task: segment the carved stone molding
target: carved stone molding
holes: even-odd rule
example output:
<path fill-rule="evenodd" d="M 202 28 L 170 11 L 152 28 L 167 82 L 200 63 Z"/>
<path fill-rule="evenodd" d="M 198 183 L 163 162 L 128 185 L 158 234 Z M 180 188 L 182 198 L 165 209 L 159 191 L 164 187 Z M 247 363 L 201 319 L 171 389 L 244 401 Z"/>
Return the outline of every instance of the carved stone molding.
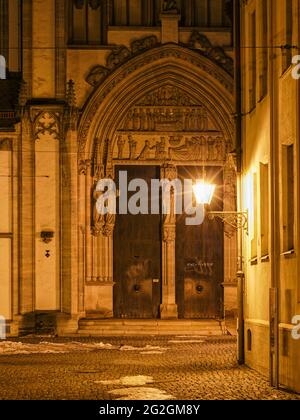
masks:
<path fill-rule="evenodd" d="M 233 59 L 226 55 L 225 51 L 220 47 L 214 47 L 206 36 L 201 33 L 197 31 L 194 31 L 190 38 L 189 46 L 192 48 L 196 48 L 204 55 L 219 65 L 231 75 L 233 76 L 234 70 Z"/>
<path fill-rule="evenodd" d="M 149 36 L 138 40 L 132 41 L 130 49 L 124 46 L 120 46 L 113 49 L 106 59 L 106 66 L 98 65 L 94 66 L 90 71 L 86 78 L 87 83 L 94 87 L 100 85 L 106 78 L 111 72 L 127 61 L 134 56 L 142 53 L 158 45 L 158 41 L 156 36 Z"/>
<path fill-rule="evenodd" d="M 89 286 L 113 286 L 114 284 L 112 277 L 92 277 L 90 278 L 86 278 L 86 285 Z"/>
<path fill-rule="evenodd" d="M 137 106 L 130 110 L 126 117 L 123 127 L 123 131 L 160 132 L 193 132 L 197 133 L 205 131 L 208 131 L 208 121 L 207 112 L 204 107 L 178 108 L 177 107 L 157 106 L 151 108 L 148 106 L 143 107 Z"/>
<path fill-rule="evenodd" d="M 156 36 L 152 35 L 153 36 L 149 36 L 133 41 L 131 44 L 131 50 L 134 55 L 141 53 L 150 49 L 153 48 L 158 45 L 158 41 Z"/>
<path fill-rule="evenodd" d="M 95 65 L 90 71 L 87 77 L 86 78 L 86 82 L 92 86 L 95 87 L 101 84 L 110 73 L 110 70 L 105 67 L 100 65 Z"/>
<path fill-rule="evenodd" d="M 160 87 L 151 92 L 146 95 L 139 101 L 136 104 L 137 107 L 145 106 L 154 107 L 152 106 L 167 107 L 189 107 L 193 106 L 200 105 L 187 94 L 177 87 L 171 84 L 167 84 Z"/>
<path fill-rule="evenodd" d="M 124 46 L 119 46 L 121 47 L 117 47 L 108 55 L 106 64 L 108 69 L 111 70 L 115 69 L 117 67 L 127 61 L 131 56 L 131 52 L 128 48 Z"/>

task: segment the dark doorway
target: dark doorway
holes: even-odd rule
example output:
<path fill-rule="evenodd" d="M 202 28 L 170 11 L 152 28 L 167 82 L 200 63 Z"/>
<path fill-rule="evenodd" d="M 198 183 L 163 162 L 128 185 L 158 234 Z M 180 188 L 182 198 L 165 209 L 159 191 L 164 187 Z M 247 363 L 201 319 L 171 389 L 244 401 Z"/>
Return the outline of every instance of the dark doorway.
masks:
<path fill-rule="evenodd" d="M 114 280 L 116 283 L 114 287 L 114 315 L 116 318 L 139 319 L 154 319 L 159 317 L 159 311 L 161 299 L 161 217 L 159 214 L 155 215 L 133 215 L 129 214 L 120 216 L 119 211 L 116 218 L 116 223 L 114 235 Z M 149 190 L 149 207 L 150 203 L 151 179 L 159 179 L 160 171 L 159 167 L 151 166 L 120 166 L 116 168 L 116 178 L 119 185 L 119 175 L 120 171 L 127 171 L 128 183 L 134 179 L 142 179 L 147 182 Z M 128 193 L 128 200 L 134 193 Z"/>
<path fill-rule="evenodd" d="M 223 289 L 221 285 L 223 281 L 224 263 L 223 251 L 224 245 L 224 234 L 223 225 L 220 220 L 210 220 L 206 217 L 202 226 L 186 226 L 186 215 L 183 216 L 177 216 L 176 251 L 176 297 L 178 308 L 180 318 L 193 319 L 209 319 L 222 317 L 223 307 Z M 223 172 L 221 168 L 208 167 L 206 171 L 207 180 L 217 185 L 213 200 L 210 206 L 210 210 L 215 211 L 223 211 Z M 198 167 L 179 167 L 178 171 L 180 179 L 191 179 L 196 180 L 201 178 L 202 170 Z"/>

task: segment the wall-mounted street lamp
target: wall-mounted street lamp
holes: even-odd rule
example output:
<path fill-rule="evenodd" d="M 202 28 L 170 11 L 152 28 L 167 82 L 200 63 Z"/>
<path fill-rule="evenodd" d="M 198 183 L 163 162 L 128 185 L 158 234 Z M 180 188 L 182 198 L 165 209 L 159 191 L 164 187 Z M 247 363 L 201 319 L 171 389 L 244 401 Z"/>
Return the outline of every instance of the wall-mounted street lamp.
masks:
<path fill-rule="evenodd" d="M 248 234 L 248 211 L 243 212 L 223 211 L 211 211 L 207 210 L 206 215 L 210 220 L 216 219 L 220 219 L 222 222 L 227 224 L 237 230 L 242 229 Z M 199 181 L 193 186 L 193 190 L 196 200 L 197 204 L 209 206 L 211 202 L 216 189 L 216 185 L 205 182 L 204 179 Z"/>
<path fill-rule="evenodd" d="M 197 203 L 203 205 L 210 205 L 214 194 L 215 193 L 216 185 L 208 183 L 203 180 L 201 181 L 197 181 L 197 183 L 193 186 L 193 190 L 196 200 Z"/>

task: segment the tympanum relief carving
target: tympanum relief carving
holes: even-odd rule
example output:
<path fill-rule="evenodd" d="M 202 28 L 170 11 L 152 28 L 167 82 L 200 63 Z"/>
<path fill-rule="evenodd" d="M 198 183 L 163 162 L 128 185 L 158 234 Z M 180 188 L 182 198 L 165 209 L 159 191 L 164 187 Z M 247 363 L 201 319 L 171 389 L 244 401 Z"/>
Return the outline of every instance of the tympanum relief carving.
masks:
<path fill-rule="evenodd" d="M 183 136 L 166 136 L 152 135 L 151 137 L 134 135 L 127 135 L 119 134 L 115 146 L 113 156 L 114 160 L 158 161 L 162 161 L 169 160 L 181 162 L 186 161 L 210 162 L 223 164 L 225 159 L 226 151 L 225 143 L 223 137 L 219 135 Z"/>
<path fill-rule="evenodd" d="M 114 160 L 160 161 L 171 160 L 180 161 L 219 162 L 223 163 L 226 155 L 226 143 L 222 133 L 213 121 L 207 108 L 203 104 L 197 103 L 178 88 L 166 85 L 148 94 L 134 105 L 127 113 L 113 142 L 113 150 L 112 155 Z"/>

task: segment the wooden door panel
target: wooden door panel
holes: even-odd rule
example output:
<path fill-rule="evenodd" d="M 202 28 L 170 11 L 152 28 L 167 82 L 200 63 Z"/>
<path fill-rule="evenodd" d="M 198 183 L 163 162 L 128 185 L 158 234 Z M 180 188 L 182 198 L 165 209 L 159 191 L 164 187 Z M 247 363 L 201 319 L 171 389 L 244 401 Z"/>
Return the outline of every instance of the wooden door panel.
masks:
<path fill-rule="evenodd" d="M 223 223 L 217 220 L 210 220 L 206 218 L 204 222 L 201 226 L 186 226 L 185 221 L 186 216 L 177 216 L 176 253 L 176 296 L 180 318 L 194 319 L 203 318 L 215 318 L 221 316 L 223 299 L 223 293 L 221 285 L 223 281 Z M 223 194 L 223 190 L 222 186 L 223 180 L 222 171 L 218 168 L 207 168 L 207 178 L 212 182 L 218 185 L 214 199 L 211 205 L 211 210 L 222 210 Z M 183 168 L 178 168 L 179 176 L 181 178 L 197 179 L 201 178 L 201 172 L 198 167 L 187 167 Z"/>
<path fill-rule="evenodd" d="M 114 279 L 115 283 L 114 292 L 114 313 L 115 317 L 122 318 L 149 319 L 158 317 L 161 300 L 161 260 L 160 215 L 118 215 L 116 219 L 116 225 L 114 235 Z M 128 182 L 134 178 L 138 178 L 146 180 L 150 188 L 151 180 L 159 177 L 159 170 L 157 167 L 125 166 L 116 168 L 117 174 L 120 170 L 128 172 Z M 128 197 L 130 200 L 130 193 Z"/>

